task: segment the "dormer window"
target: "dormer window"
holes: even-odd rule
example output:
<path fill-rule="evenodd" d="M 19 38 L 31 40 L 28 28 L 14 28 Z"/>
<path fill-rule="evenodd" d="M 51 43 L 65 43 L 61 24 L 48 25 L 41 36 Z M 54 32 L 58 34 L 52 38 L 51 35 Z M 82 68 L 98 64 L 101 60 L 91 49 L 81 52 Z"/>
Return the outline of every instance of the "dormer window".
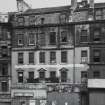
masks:
<path fill-rule="evenodd" d="M 24 17 L 19 17 L 18 20 L 18 24 L 19 26 L 23 26 L 24 24 Z"/>
<path fill-rule="evenodd" d="M 66 16 L 67 15 L 64 14 L 60 15 L 60 23 L 66 23 Z"/>
<path fill-rule="evenodd" d="M 41 24 L 44 24 L 45 18 L 41 18 Z"/>

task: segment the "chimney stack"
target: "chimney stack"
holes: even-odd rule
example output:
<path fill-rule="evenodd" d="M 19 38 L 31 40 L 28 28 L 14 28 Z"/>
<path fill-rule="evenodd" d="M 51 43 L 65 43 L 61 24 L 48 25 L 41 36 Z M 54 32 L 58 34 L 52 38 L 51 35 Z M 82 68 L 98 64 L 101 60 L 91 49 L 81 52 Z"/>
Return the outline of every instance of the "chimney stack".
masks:
<path fill-rule="evenodd" d="M 17 0 L 17 8 L 18 12 L 22 12 L 27 11 L 25 10 L 32 8 L 23 0 Z"/>
<path fill-rule="evenodd" d="M 76 9 L 77 5 L 77 0 L 71 0 L 71 9 L 74 10 Z"/>
<path fill-rule="evenodd" d="M 90 8 L 94 8 L 94 0 L 89 0 L 89 2 Z"/>

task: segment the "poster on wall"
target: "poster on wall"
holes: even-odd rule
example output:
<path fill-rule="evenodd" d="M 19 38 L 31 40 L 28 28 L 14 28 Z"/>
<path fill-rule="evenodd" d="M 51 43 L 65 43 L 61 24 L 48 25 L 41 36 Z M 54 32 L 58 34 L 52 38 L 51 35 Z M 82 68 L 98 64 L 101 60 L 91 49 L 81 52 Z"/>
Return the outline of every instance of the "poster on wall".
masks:
<path fill-rule="evenodd" d="M 46 105 L 46 100 L 40 100 L 40 105 Z"/>
<path fill-rule="evenodd" d="M 29 105 L 36 105 L 36 100 L 30 100 Z"/>

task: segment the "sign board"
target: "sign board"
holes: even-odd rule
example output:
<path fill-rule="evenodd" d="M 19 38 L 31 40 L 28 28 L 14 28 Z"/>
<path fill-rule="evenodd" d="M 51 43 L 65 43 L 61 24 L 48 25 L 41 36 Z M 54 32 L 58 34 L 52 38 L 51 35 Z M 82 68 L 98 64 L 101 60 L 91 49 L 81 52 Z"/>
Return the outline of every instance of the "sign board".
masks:
<path fill-rule="evenodd" d="M 35 105 L 36 104 L 36 100 L 30 100 L 29 105 Z"/>

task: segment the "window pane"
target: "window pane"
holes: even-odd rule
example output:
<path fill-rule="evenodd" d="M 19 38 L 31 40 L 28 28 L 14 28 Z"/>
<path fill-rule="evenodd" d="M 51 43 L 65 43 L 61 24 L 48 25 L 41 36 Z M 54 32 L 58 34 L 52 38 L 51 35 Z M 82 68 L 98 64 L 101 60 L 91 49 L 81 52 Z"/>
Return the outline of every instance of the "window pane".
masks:
<path fill-rule="evenodd" d="M 62 51 L 61 54 L 61 61 L 62 63 L 66 63 L 67 61 L 67 51 Z"/>
<path fill-rule="evenodd" d="M 45 46 L 46 44 L 46 40 L 45 33 L 39 33 L 39 37 L 38 35 L 39 39 L 38 38 L 40 46 Z"/>
<path fill-rule="evenodd" d="M 19 17 L 18 20 L 18 25 L 20 26 L 24 25 L 24 18 L 23 17 Z"/>
<path fill-rule="evenodd" d="M 18 81 L 19 83 L 23 83 L 23 72 L 18 72 Z"/>
<path fill-rule="evenodd" d="M 35 43 L 35 37 L 34 33 L 30 33 L 29 36 L 29 45 L 34 45 Z"/>
<path fill-rule="evenodd" d="M 39 74 L 39 78 L 41 79 L 45 79 L 45 72 L 44 71 L 40 71 Z"/>
<path fill-rule="evenodd" d="M 61 42 L 65 43 L 66 41 L 67 43 L 67 32 L 66 31 L 62 31 L 61 34 Z"/>
<path fill-rule="evenodd" d="M 94 50 L 93 55 L 93 61 L 96 62 L 100 62 L 100 57 L 101 59 L 100 55 L 101 57 L 100 53 L 101 54 L 100 50 Z"/>
<path fill-rule="evenodd" d="M 56 63 L 56 52 L 50 52 L 50 63 Z"/>
<path fill-rule="evenodd" d="M 7 46 L 3 46 L 1 47 L 2 51 L 1 53 L 2 57 L 7 57 L 8 55 L 8 50 Z"/>
<path fill-rule="evenodd" d="M 29 64 L 32 63 L 33 65 L 34 61 L 34 52 L 30 52 L 29 55 Z"/>
<path fill-rule="evenodd" d="M 22 45 L 23 43 L 23 34 L 18 34 L 18 45 Z"/>
<path fill-rule="evenodd" d="M 1 83 L 2 87 L 1 85 L 2 89 L 2 91 L 5 92 L 9 91 L 8 90 L 8 86 L 7 82 L 3 82 Z"/>
<path fill-rule="evenodd" d="M 94 31 L 94 41 L 100 41 L 100 33 L 99 29 L 98 29 Z"/>
<path fill-rule="evenodd" d="M 61 71 L 61 82 L 66 82 L 67 80 L 67 71 Z"/>
<path fill-rule="evenodd" d="M 2 75 L 4 76 L 8 75 L 8 64 L 2 64 Z"/>
<path fill-rule="evenodd" d="M 93 77 L 96 78 L 100 78 L 100 72 L 98 71 L 94 71 L 93 73 Z"/>
<path fill-rule="evenodd" d="M 81 30 L 81 34 L 80 38 L 81 42 L 87 42 L 88 41 L 88 37 L 87 30 Z"/>
<path fill-rule="evenodd" d="M 18 53 L 18 64 L 23 64 L 23 53 Z"/>
<path fill-rule="evenodd" d="M 55 78 L 56 76 L 56 71 L 50 71 L 50 78 Z"/>
<path fill-rule="evenodd" d="M 82 52 L 81 50 L 81 57 L 87 57 L 87 50 L 83 50 Z"/>
<path fill-rule="evenodd" d="M 56 33 L 54 32 L 50 32 L 50 40 L 49 40 L 51 45 L 56 45 Z"/>
<path fill-rule="evenodd" d="M 40 60 L 39 58 L 40 62 L 41 63 L 45 63 L 45 52 L 40 52 Z"/>
<path fill-rule="evenodd" d="M 29 79 L 34 79 L 34 72 L 32 71 L 33 72 L 29 72 Z"/>
<path fill-rule="evenodd" d="M 29 20 L 30 25 L 34 25 L 35 23 L 35 16 L 31 16 L 30 15 Z"/>

